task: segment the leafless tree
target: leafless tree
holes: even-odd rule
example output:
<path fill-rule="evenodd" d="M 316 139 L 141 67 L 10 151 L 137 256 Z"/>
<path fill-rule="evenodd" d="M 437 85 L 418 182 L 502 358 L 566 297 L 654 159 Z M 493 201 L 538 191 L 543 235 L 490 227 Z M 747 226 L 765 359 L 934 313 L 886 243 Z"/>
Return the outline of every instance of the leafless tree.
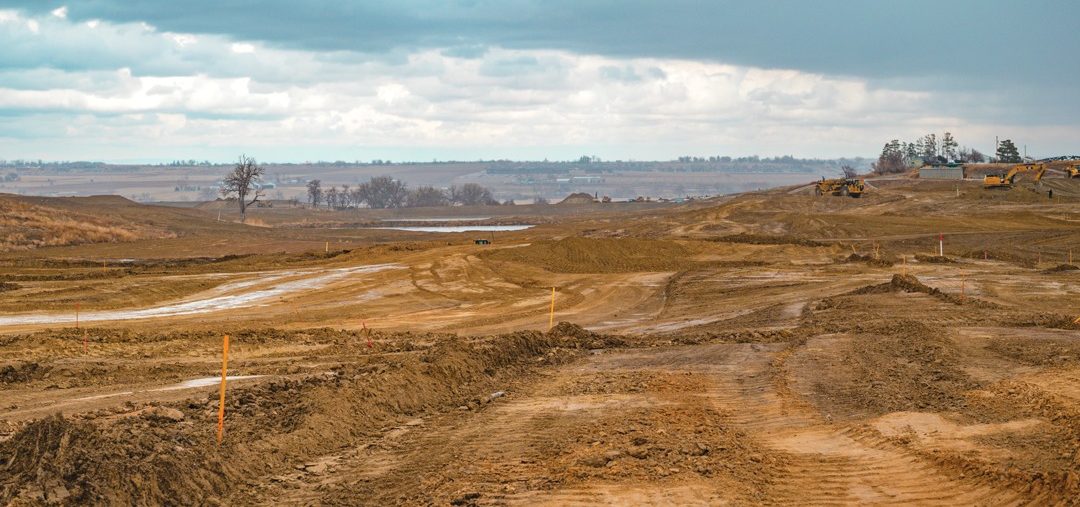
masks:
<path fill-rule="evenodd" d="M 321 187 L 321 180 L 317 179 L 313 179 L 307 183 L 307 193 L 309 201 L 314 208 L 317 208 L 322 198 L 323 193 Z"/>
<path fill-rule="evenodd" d="M 229 198 L 235 195 L 237 198 L 241 214 L 242 221 L 246 220 L 246 208 L 258 201 L 263 195 L 259 184 L 265 169 L 258 165 L 254 158 L 241 155 L 233 170 L 225 177 L 220 191 L 223 197 Z M 247 197 L 253 193 L 254 197 L 248 202 Z"/>
<path fill-rule="evenodd" d="M 368 187 L 363 184 L 357 186 L 350 191 L 350 199 L 355 207 L 359 208 L 364 203 L 367 201 L 367 197 Z"/>
<path fill-rule="evenodd" d="M 338 207 L 338 191 L 336 186 L 332 186 L 325 191 L 325 196 L 328 208 L 333 209 Z"/>
<path fill-rule="evenodd" d="M 443 191 L 431 186 L 421 186 L 408 193 L 407 206 L 412 207 L 429 207 L 446 206 L 449 200 Z"/>
<path fill-rule="evenodd" d="M 388 176 L 374 177 L 368 182 L 359 185 L 366 202 L 372 208 L 396 208 L 404 206 L 407 200 L 408 192 L 405 184 Z"/>
<path fill-rule="evenodd" d="M 343 184 L 338 196 L 339 202 L 340 207 L 345 208 L 351 207 L 351 200 L 352 196 L 349 184 Z"/>
<path fill-rule="evenodd" d="M 460 187 L 452 186 L 450 189 L 450 198 L 454 203 L 464 205 L 485 205 L 498 204 L 498 202 L 494 199 L 490 190 L 476 183 L 468 183 Z"/>
<path fill-rule="evenodd" d="M 841 165 L 841 169 L 843 173 L 845 178 L 854 178 L 858 176 L 858 173 L 856 169 L 850 165 Z"/>

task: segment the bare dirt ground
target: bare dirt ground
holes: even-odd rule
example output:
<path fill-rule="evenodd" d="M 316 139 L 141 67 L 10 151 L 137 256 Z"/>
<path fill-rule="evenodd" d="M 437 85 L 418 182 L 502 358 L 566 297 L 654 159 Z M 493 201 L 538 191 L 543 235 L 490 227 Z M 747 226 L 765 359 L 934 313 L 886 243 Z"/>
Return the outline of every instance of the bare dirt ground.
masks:
<path fill-rule="evenodd" d="M 158 226 L 181 232 L 173 237 L 8 252 L 0 261 L 0 501 L 13 504 L 588 505 L 840 504 L 1007 505 L 1077 504 L 1080 488 L 1080 272 L 1070 250 L 1080 244 L 1080 211 L 1070 199 L 1038 200 L 1023 188 L 986 196 L 980 187 L 898 180 L 880 183 L 862 199 L 816 198 L 787 188 L 686 207 L 638 210 L 624 216 L 601 210 L 554 217 L 531 230 L 500 234 L 493 245 L 473 245 L 469 234 L 395 235 L 382 231 L 260 228 L 256 233 L 231 224 L 188 233 L 200 211 L 184 211 L 189 229 L 172 229 L 163 210 Z M 222 336 L 231 334 L 224 441 L 216 443 Z M 230 245 L 237 236 L 275 247 L 253 255 L 246 246 L 215 256 L 194 253 L 195 240 Z M 556 327 L 548 331 L 553 286 Z M 348 237 L 352 244 L 325 245 L 331 237 Z M 943 232 L 945 257 L 936 251 Z"/>

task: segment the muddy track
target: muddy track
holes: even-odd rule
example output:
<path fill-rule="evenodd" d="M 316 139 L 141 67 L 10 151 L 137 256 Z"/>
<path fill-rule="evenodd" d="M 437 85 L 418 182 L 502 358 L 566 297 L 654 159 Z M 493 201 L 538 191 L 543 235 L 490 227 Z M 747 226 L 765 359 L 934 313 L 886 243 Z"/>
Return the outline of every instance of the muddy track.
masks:
<path fill-rule="evenodd" d="M 758 503 L 784 505 L 920 504 L 925 505 L 979 504 L 1012 505 L 1050 500 L 1015 489 L 946 471 L 859 423 L 835 423 L 786 389 L 784 360 L 799 346 L 788 344 L 713 344 L 679 348 L 610 351 L 538 373 L 507 386 L 508 394 L 477 410 L 459 410 L 405 423 L 355 447 L 314 460 L 294 472 L 236 495 L 238 503 L 322 504 L 398 504 L 455 502 L 460 505 L 577 505 Z"/>

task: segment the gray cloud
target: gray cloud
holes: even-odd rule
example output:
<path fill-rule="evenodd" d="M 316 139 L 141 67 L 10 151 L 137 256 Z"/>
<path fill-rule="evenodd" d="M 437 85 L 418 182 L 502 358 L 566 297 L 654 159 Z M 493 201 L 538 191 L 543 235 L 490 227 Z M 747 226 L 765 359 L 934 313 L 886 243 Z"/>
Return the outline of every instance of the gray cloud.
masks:
<path fill-rule="evenodd" d="M 253 5 L 243 0 L 194 0 L 186 2 L 160 2 L 144 0 L 28 1 L 0 0 L 0 5 L 41 13 L 65 4 L 72 19 L 148 23 L 164 31 L 217 35 L 293 48 L 381 53 L 394 49 L 495 46 L 528 49 L 556 49 L 613 56 L 705 59 L 745 65 L 872 77 L 916 75 L 975 75 L 1018 80 L 1031 73 L 1051 73 L 1063 78 L 1080 76 L 1080 66 L 1073 64 L 1080 45 L 1073 22 L 1080 17 L 1080 3 L 1067 0 L 1037 0 L 1018 2 L 1007 0 L 882 0 L 763 1 L 533 0 L 401 0 L 393 2 L 294 1 L 275 0 Z"/>
<path fill-rule="evenodd" d="M 653 153 L 716 151 L 715 144 L 749 152 L 821 155 L 871 154 L 883 139 L 913 137 L 928 130 L 965 129 L 980 137 L 1046 135 L 1048 148 L 1068 146 L 1077 130 L 1080 39 L 1070 25 L 1080 12 L 1080 3 L 1063 0 L 1008 1 L 784 0 L 759 1 L 511 0 L 360 2 L 251 2 L 198 0 L 165 3 L 145 0 L 27 1 L 0 0 L 0 9 L 12 8 L 33 19 L 0 24 L 0 115 L 27 126 L 0 128 L 0 149 L 22 149 L 62 138 L 72 150 L 132 138 L 148 151 L 162 145 L 201 146 L 226 142 L 285 151 L 291 146 L 407 146 L 420 151 L 490 149 L 492 138 L 523 153 L 543 153 L 536 145 L 612 147 L 641 158 Z M 48 13 L 66 5 L 66 20 Z"/>

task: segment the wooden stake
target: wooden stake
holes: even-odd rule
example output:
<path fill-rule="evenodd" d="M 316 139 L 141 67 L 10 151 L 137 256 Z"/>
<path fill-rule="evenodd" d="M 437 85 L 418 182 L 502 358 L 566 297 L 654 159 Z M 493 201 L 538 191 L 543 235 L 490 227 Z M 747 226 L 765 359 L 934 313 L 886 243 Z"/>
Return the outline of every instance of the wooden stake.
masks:
<path fill-rule="evenodd" d="M 87 355 L 87 331 L 88 330 L 84 329 L 82 344 L 83 342 L 83 349 L 84 355 Z"/>
<path fill-rule="evenodd" d="M 77 330 L 79 327 L 79 317 L 80 303 L 76 303 L 75 306 L 75 326 Z"/>
<path fill-rule="evenodd" d="M 217 442 L 219 446 L 223 440 L 224 424 L 226 383 L 227 381 L 227 368 L 229 344 L 229 337 L 226 333 L 223 338 L 223 352 L 222 373 L 219 400 L 219 407 L 217 433 Z"/>
<path fill-rule="evenodd" d="M 328 241 L 327 241 L 324 248 L 324 252 L 327 253 L 328 253 Z"/>
<path fill-rule="evenodd" d="M 549 332 L 553 328 L 553 324 L 555 304 L 555 296 L 556 292 L 555 287 L 552 287 L 552 292 L 550 312 L 549 321 Z"/>

